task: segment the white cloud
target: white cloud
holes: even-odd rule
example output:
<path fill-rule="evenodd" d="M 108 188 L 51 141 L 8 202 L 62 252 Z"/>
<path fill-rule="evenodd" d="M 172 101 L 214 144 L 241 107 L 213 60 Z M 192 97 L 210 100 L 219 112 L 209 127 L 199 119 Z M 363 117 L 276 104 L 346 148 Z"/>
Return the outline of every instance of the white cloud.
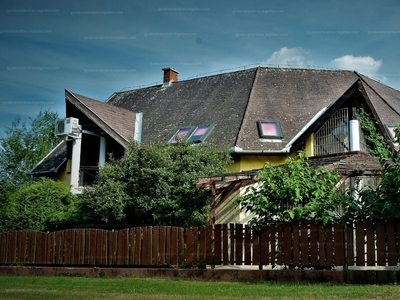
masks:
<path fill-rule="evenodd" d="M 345 55 L 335 59 L 331 61 L 330 65 L 335 68 L 339 69 L 348 70 L 354 70 L 359 72 L 365 75 L 371 76 L 375 76 L 377 72 L 382 65 L 382 60 L 376 60 L 369 56 L 361 56 L 355 57 L 352 55 Z"/>
<path fill-rule="evenodd" d="M 263 62 L 263 64 L 282 65 L 289 65 L 302 66 L 310 63 L 306 63 L 306 56 L 307 56 L 309 52 L 301 48 L 290 48 L 284 47 L 279 50 L 274 52 L 267 60 Z"/>

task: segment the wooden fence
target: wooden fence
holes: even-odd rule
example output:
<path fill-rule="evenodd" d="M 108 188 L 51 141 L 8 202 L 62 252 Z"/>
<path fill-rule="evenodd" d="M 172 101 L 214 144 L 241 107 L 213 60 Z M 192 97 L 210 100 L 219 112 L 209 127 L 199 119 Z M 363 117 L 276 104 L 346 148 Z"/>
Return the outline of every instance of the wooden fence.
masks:
<path fill-rule="evenodd" d="M 400 220 L 382 220 L 375 222 L 369 221 L 346 225 L 330 224 L 324 226 L 313 222 L 285 223 L 260 231 L 252 230 L 243 224 L 223 224 L 187 229 L 167 226 L 149 227 L 136 227 L 115 231 L 96 229 L 71 229 L 48 233 L 32 231 L 15 231 L 0 233 L 0 265 L 97 266 L 150 266 L 157 267 L 174 266 L 179 267 L 232 266 L 257 266 L 261 269 L 274 266 L 285 266 L 291 269 L 302 268 L 327 269 L 341 266 L 346 273 L 349 281 L 373 281 L 372 277 L 377 276 L 376 271 L 383 270 L 397 272 L 400 251 L 399 246 Z M 394 273 L 381 280 L 395 281 Z"/>

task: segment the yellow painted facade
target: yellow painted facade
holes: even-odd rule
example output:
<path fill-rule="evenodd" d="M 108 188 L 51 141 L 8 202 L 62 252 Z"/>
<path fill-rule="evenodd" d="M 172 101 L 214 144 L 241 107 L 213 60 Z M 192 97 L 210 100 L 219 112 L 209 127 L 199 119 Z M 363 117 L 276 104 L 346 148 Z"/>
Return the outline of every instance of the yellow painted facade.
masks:
<path fill-rule="evenodd" d="M 69 188 L 70 186 L 70 182 L 71 178 L 70 174 L 71 170 L 71 162 L 70 158 L 67 162 L 66 166 L 63 170 L 63 171 L 58 174 L 54 177 L 54 180 L 57 181 L 62 182 L 65 186 Z"/>

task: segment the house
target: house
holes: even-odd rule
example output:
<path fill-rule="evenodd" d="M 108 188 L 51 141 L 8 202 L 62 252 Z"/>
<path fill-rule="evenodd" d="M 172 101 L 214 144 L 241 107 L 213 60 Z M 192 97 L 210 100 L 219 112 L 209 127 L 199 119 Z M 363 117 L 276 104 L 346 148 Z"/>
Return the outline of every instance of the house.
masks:
<path fill-rule="evenodd" d="M 358 110 L 361 106 L 375 119 L 377 128 L 394 149 L 395 145 L 393 131 L 394 126 L 400 123 L 400 92 L 392 88 L 356 72 L 345 71 L 259 67 L 180 81 L 176 70 L 172 68 L 163 69 L 164 80 L 162 84 L 114 93 L 105 103 L 65 90 L 66 117 L 79 123 L 79 127 L 30 171 L 33 176 L 47 176 L 68 183 L 73 191 L 91 183 L 96 172 L 108 159 L 109 152 L 116 158 L 121 157 L 130 140 L 147 143 L 157 138 L 169 143 L 175 143 L 177 138 L 186 138 L 196 143 L 214 142 L 221 147 L 228 145 L 232 150 L 233 164 L 229 167 L 228 172 L 239 175 L 243 172 L 260 168 L 268 161 L 276 165 L 282 164 L 288 156 L 294 156 L 300 150 L 304 150 L 308 157 L 322 157 L 328 155 L 369 153 L 358 119 Z M 199 186 L 208 187 L 214 186 L 211 176 L 207 184 L 197 182 Z M 225 191 L 224 195 L 228 197 L 234 188 Z"/>

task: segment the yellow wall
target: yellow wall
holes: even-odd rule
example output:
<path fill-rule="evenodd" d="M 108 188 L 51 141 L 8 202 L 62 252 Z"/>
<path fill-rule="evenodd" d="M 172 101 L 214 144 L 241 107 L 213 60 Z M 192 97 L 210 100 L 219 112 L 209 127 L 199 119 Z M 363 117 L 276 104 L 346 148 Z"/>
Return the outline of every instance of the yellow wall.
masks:
<path fill-rule="evenodd" d="M 55 176 L 54 179 L 55 181 L 59 181 L 63 183 L 65 186 L 69 188 L 70 186 L 70 180 L 71 164 L 71 160 L 68 160 L 66 166 L 63 171 Z"/>
<path fill-rule="evenodd" d="M 312 134 L 307 138 L 305 148 L 305 155 L 306 157 L 310 157 L 314 156 L 314 134 Z"/>
<path fill-rule="evenodd" d="M 274 165 L 279 165 L 284 163 L 286 158 L 288 157 L 284 156 L 278 156 L 258 155 L 243 155 L 239 156 L 235 156 L 234 159 L 234 163 L 229 166 L 228 167 L 228 173 L 231 172 L 237 172 L 262 168 L 266 162 L 270 162 Z"/>

